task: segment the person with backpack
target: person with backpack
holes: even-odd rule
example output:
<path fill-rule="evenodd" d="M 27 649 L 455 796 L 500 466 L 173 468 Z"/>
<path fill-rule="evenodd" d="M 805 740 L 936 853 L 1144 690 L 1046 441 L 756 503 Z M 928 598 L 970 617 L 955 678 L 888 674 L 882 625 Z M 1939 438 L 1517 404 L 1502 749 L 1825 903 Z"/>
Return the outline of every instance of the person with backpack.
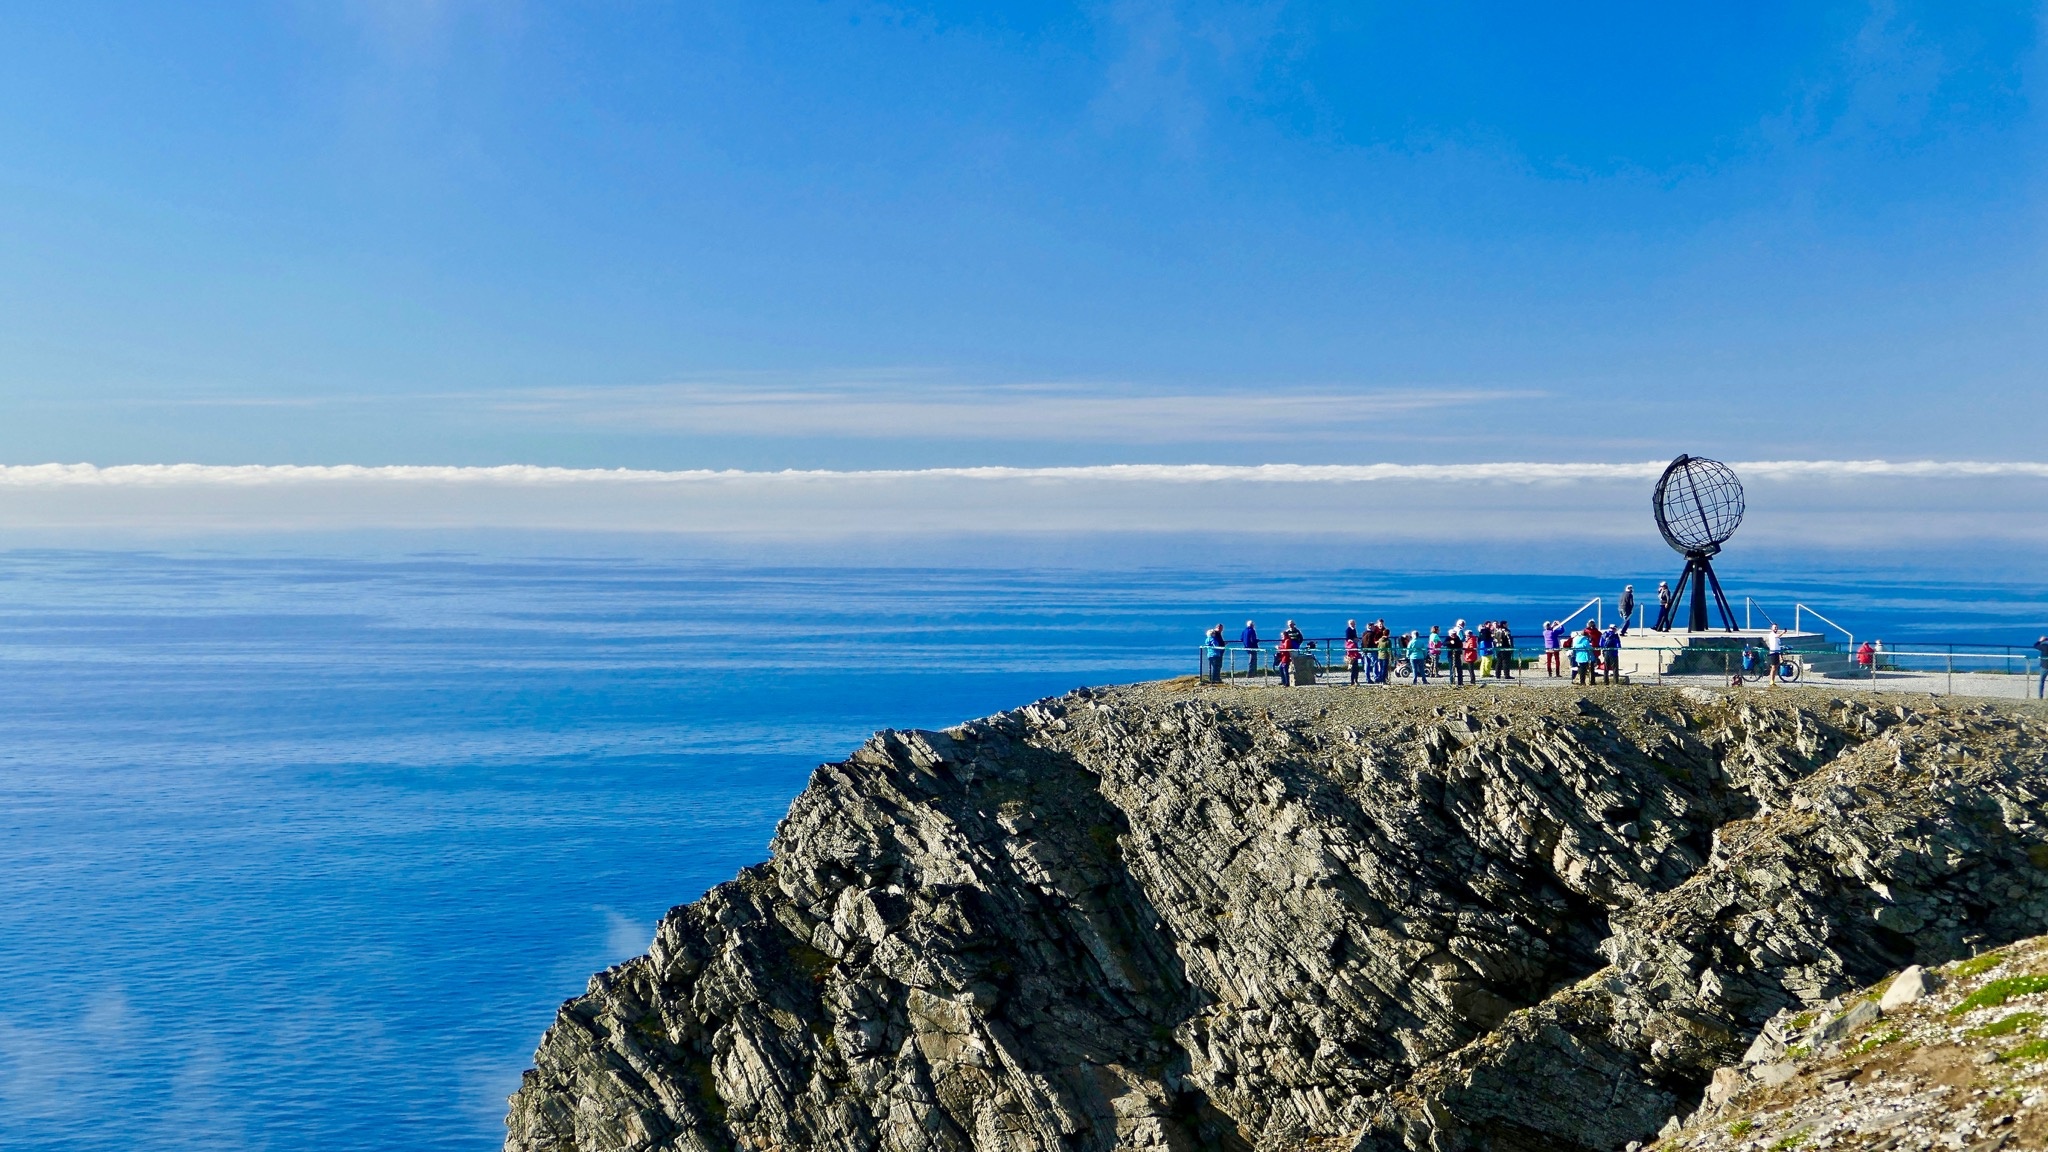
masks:
<path fill-rule="evenodd" d="M 1240 643 L 1247 653 L 1248 661 L 1247 677 L 1254 677 L 1258 675 L 1259 653 L 1259 638 L 1254 622 L 1248 619 L 1241 634 Z"/>
<path fill-rule="evenodd" d="M 1506 620 L 1495 622 L 1496 672 L 1501 679 L 1513 680 L 1513 663 L 1515 647 L 1515 638 Z"/>
<path fill-rule="evenodd" d="M 1602 652 L 1605 681 L 1609 685 L 1618 683 L 1621 642 L 1621 634 L 1618 626 L 1609 626 L 1602 638 Z"/>

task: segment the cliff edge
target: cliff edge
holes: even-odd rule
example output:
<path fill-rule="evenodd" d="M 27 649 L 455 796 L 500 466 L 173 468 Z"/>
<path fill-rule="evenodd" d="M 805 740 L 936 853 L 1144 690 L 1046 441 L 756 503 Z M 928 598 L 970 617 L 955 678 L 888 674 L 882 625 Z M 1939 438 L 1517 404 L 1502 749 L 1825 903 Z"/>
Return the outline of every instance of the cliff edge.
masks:
<path fill-rule="evenodd" d="M 1638 688 L 1514 692 L 1316 688 L 1279 693 L 1165 684 L 1081 692 L 940 732 L 881 732 L 845 762 L 820 767 L 778 830 L 769 860 L 664 917 L 649 953 L 603 972 L 558 1014 L 512 1102 L 506 1147 L 514 1152 L 622 1150 L 1369 1149 L 1618 1150 L 1697 1110 L 1718 1069 L 1739 1065 L 1762 1028 L 1918 964 L 1933 966 L 2048 931 L 2048 711 L 2032 706 L 1814 693 Z"/>

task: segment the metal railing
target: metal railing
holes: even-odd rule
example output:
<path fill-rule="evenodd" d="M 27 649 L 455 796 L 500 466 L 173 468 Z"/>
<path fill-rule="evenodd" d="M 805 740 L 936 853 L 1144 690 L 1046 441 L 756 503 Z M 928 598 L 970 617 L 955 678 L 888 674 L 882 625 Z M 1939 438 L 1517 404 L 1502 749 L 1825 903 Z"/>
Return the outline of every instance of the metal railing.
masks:
<path fill-rule="evenodd" d="M 1795 620 L 1793 631 L 1797 632 L 1802 630 L 1802 613 L 1812 615 L 1844 634 L 1847 638 L 1847 643 L 1852 649 L 1855 645 L 1855 637 L 1849 630 L 1836 623 L 1818 611 L 1801 603 L 1795 601 Z"/>
<path fill-rule="evenodd" d="M 1467 663 L 1447 645 L 1424 654 L 1419 678 L 1407 648 L 1397 644 L 1384 654 L 1377 647 L 1361 649 L 1355 680 L 1341 638 L 1316 637 L 1291 653 L 1284 682 L 1276 647 L 1263 645 L 1253 652 L 1233 643 L 1220 650 L 1203 645 L 1197 651 L 1197 676 L 1239 686 L 1277 686 L 1282 684 L 1511 683 L 1537 684 L 1587 679 L 1595 682 L 1726 684 L 1770 682 L 1770 659 L 1763 645 L 1721 646 L 1653 642 L 1639 632 L 1618 649 L 1587 650 L 1594 667 L 1589 677 L 1570 646 L 1549 650 L 1539 642 L 1496 651 L 1485 669 Z M 1779 660 L 1785 682 L 1821 685 L 1833 689 L 1863 689 L 2014 698 L 2038 697 L 2045 682 L 2038 651 L 2009 645 L 1934 643 L 1888 648 L 1873 642 L 1867 663 L 1861 651 L 1830 642 L 1821 647 L 1784 648 Z"/>

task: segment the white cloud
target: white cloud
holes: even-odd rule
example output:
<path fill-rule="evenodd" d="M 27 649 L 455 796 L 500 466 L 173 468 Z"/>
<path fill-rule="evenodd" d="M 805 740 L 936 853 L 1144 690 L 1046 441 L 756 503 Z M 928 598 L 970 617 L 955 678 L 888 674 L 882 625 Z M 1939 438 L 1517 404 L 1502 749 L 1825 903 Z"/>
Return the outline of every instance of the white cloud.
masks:
<path fill-rule="evenodd" d="M 1390 482 L 1555 484 L 1559 482 L 1655 480 L 1667 461 L 1622 462 L 1304 465 L 1123 464 L 1038 467 L 983 466 L 888 470 L 688 470 L 584 469 L 529 465 L 468 466 L 254 465 L 157 464 L 100 466 L 89 464 L 0 465 L 0 487 L 223 486 L 345 484 L 562 485 L 842 484 L 945 481 L 1188 484 L 1250 483 L 1335 484 Z M 2048 478 L 2048 462 L 1815 460 L 1733 462 L 1738 475 L 1753 480 Z"/>
<path fill-rule="evenodd" d="M 1566 463 L 1169 465 L 762 471 L 587 469 L 539 467 L 50 464 L 0 467 L 0 528 L 160 533 L 489 528 L 715 534 L 787 538 L 984 533 L 1134 533 L 1323 534 L 1399 540 L 1634 540 L 1649 535 L 1648 495 L 1663 461 Z M 1924 543 L 1973 538 L 2048 543 L 2048 463 L 2025 461 L 1777 460 L 1734 463 L 1750 490 L 1750 512 L 1741 540 L 1808 544 Z"/>

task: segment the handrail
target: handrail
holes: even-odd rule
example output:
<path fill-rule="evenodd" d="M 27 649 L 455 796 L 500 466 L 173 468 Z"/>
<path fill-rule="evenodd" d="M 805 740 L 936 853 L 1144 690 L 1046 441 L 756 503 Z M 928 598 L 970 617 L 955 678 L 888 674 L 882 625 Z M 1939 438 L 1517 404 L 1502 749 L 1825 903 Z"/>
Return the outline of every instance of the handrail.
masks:
<path fill-rule="evenodd" d="M 1745 595 L 1745 619 L 1744 626 L 1745 630 L 1754 630 L 1753 623 L 1750 613 L 1753 608 L 1761 608 L 1753 598 Z M 1766 609 L 1763 613 L 1768 623 L 1775 626 L 1777 622 L 1770 615 Z M 1799 630 L 1795 627 L 1794 631 Z"/>
<path fill-rule="evenodd" d="M 1587 609 L 1602 606 L 1602 597 L 1595 596 L 1569 615 L 1562 618 L 1556 623 L 1560 625 L 1568 624 Z"/>
<path fill-rule="evenodd" d="M 1853 650 L 1855 646 L 1855 637 L 1848 629 L 1844 628 L 1816 610 L 1799 603 L 1795 602 L 1795 632 L 1800 631 L 1801 612 L 1811 613 L 1832 627 L 1843 632 L 1848 639 L 1848 646 Z"/>

